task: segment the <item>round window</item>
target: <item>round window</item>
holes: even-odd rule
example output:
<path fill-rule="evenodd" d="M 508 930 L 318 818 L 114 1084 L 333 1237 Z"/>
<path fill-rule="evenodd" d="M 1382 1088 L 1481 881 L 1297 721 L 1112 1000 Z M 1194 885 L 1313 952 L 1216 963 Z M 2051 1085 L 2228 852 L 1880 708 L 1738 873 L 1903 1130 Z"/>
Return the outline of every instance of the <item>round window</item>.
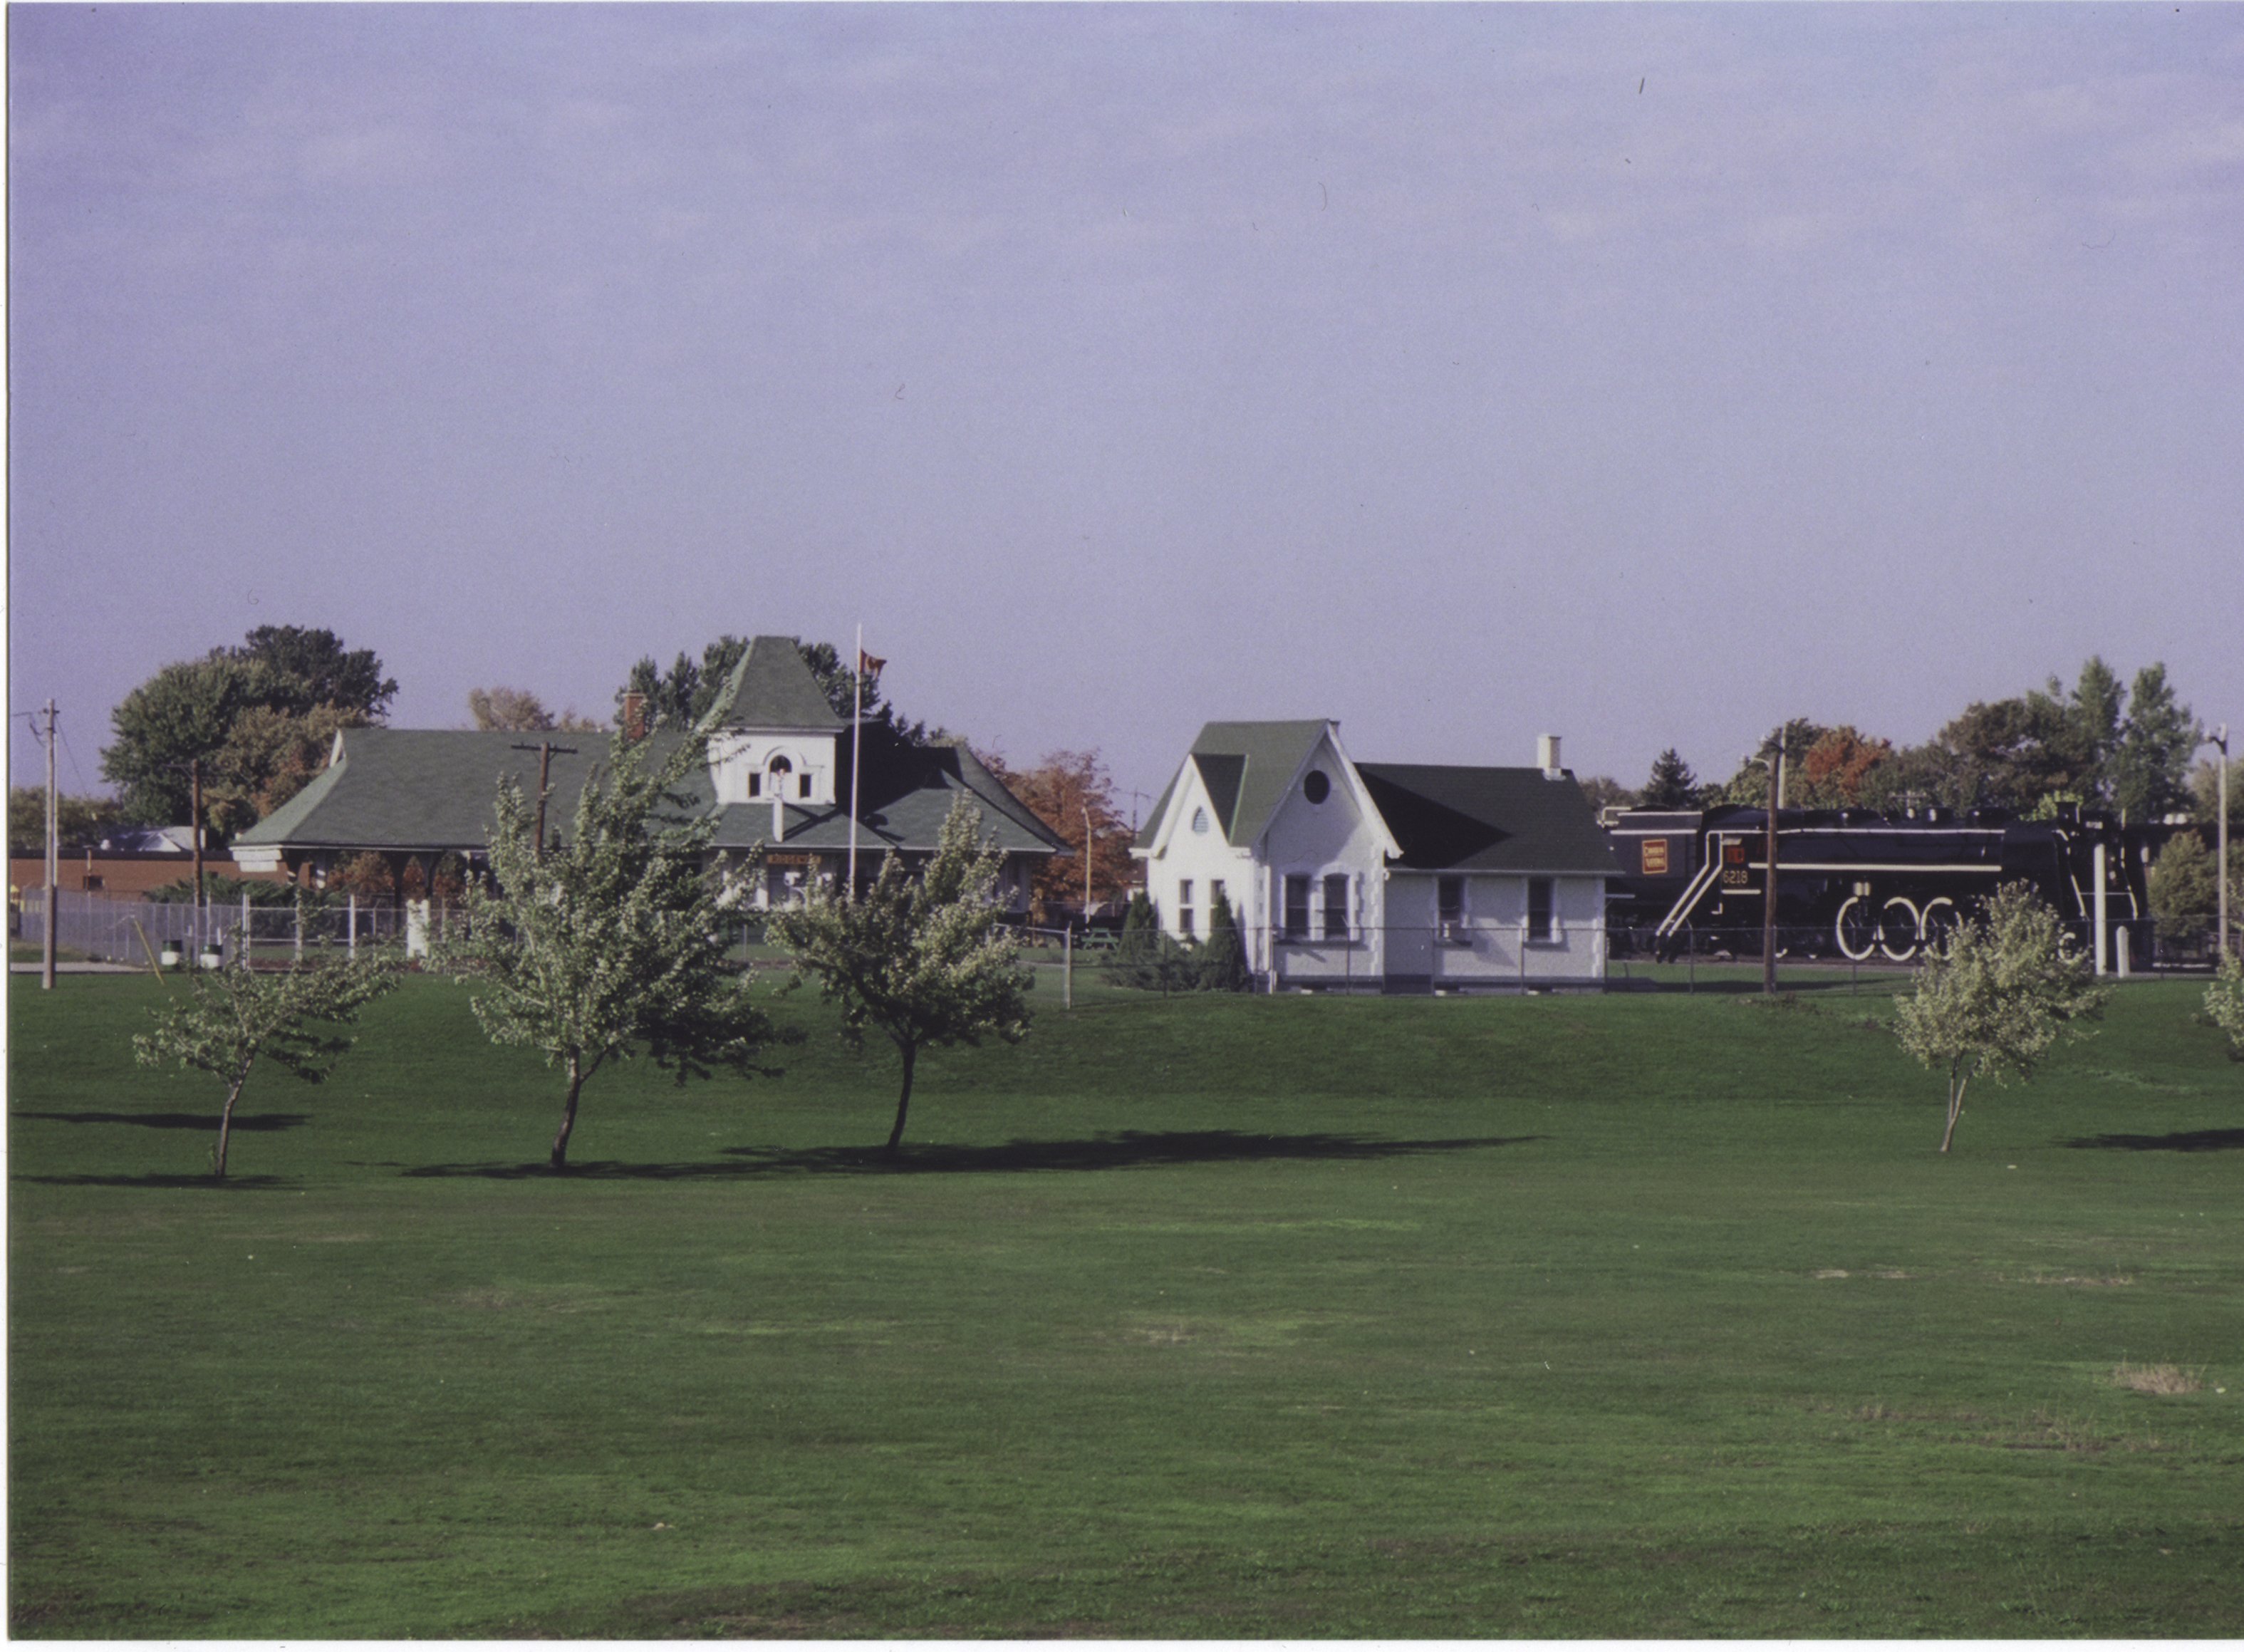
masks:
<path fill-rule="evenodd" d="M 1205 808 L 1196 809 L 1192 820 L 1192 829 L 1195 833 L 1203 834 L 1208 831 L 1210 825 L 1210 818 Z"/>
<path fill-rule="evenodd" d="M 1329 795 L 1330 784 L 1328 778 L 1322 770 L 1311 770 L 1305 778 L 1302 789 L 1305 796 L 1311 804 L 1321 804 Z"/>

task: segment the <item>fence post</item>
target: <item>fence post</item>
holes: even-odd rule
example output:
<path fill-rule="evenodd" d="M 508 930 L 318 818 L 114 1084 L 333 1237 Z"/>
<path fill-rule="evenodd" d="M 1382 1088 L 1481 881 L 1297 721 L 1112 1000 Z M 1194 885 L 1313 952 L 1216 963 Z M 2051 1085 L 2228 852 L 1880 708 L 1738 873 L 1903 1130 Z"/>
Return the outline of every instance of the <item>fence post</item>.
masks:
<path fill-rule="evenodd" d="M 296 962 L 301 963 L 302 958 L 304 940 L 303 924 L 304 907 L 300 891 L 294 904 L 294 953 Z"/>
<path fill-rule="evenodd" d="M 1695 995 L 1695 942 L 1691 925 L 1687 921 L 1684 927 L 1685 944 L 1686 960 L 1686 995 Z"/>
<path fill-rule="evenodd" d="M 246 969 L 253 960 L 253 942 L 254 938 L 249 891 L 245 883 L 241 897 L 241 963 Z"/>
<path fill-rule="evenodd" d="M 1072 1010 L 1072 929 L 1064 926 L 1063 931 L 1063 1010 Z"/>
<path fill-rule="evenodd" d="M 355 956 L 357 929 L 356 918 L 357 910 L 355 889 L 348 894 L 347 942 L 347 955 L 355 961 Z"/>

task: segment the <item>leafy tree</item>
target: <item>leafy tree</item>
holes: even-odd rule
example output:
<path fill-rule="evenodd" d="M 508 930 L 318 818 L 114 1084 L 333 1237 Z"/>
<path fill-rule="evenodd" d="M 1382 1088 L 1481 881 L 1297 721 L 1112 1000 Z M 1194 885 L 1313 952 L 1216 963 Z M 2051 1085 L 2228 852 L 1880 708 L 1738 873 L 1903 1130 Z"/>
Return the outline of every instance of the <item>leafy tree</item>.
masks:
<path fill-rule="evenodd" d="M 2023 882 L 2000 887 L 1984 911 L 1955 925 L 1943 945 L 1927 951 L 1913 993 L 1897 996 L 1896 1031 L 1904 1051 L 1929 1067 L 1944 1067 L 1949 1087 L 1947 1121 L 1939 1151 L 1949 1152 L 1970 1079 L 1984 1074 L 1998 1083 L 2029 1078 L 2040 1059 L 2062 1036 L 2080 1036 L 2076 1022 L 2099 1016 L 2106 994 L 2092 981 L 2087 965 L 2051 910 Z"/>
<path fill-rule="evenodd" d="M 318 705 L 303 713 L 292 713 L 270 705 L 247 706 L 234 716 L 226 740 L 204 764 L 203 795 L 206 827 L 222 839 L 246 829 L 287 802 L 326 766 L 338 729 L 364 725 L 363 713 L 329 705 Z"/>
<path fill-rule="evenodd" d="M 1578 781 L 1578 785 L 1592 811 L 1601 811 L 1608 808 L 1625 809 L 1636 807 L 1637 795 L 1611 776 L 1598 775 Z"/>
<path fill-rule="evenodd" d="M 103 776 L 119 788 L 121 806 L 127 820 L 159 826 L 189 821 L 193 812 L 189 762 L 199 759 L 208 764 L 224 745 L 239 714 L 259 701 L 257 674 L 241 663 L 220 657 L 167 665 L 126 695 L 112 713 L 113 741 L 102 754 Z"/>
<path fill-rule="evenodd" d="M 101 758 L 104 776 L 118 787 L 125 819 L 159 826 L 189 821 L 193 812 L 190 763 L 201 762 L 211 818 L 198 823 L 238 829 L 281 804 L 318 769 L 337 728 L 381 721 L 397 687 L 370 650 L 348 650 L 330 631 L 265 626 L 251 632 L 242 645 L 215 649 L 201 659 L 167 665 L 127 695 L 112 714 L 113 741 Z"/>
<path fill-rule="evenodd" d="M 564 1109 L 549 1159 L 554 1172 L 564 1172 L 582 1088 L 606 1063 L 646 1054 L 683 1083 L 724 1067 L 745 1075 L 764 1071 L 758 1060 L 777 1036 L 728 955 L 727 910 L 739 893 L 702 870 L 714 821 L 680 808 L 678 789 L 703 760 L 706 742 L 697 737 L 670 743 L 666 757 L 651 758 L 655 741 L 626 740 L 612 738 L 605 772 L 587 781 L 562 841 L 540 856 L 535 843 L 534 807 L 510 778 L 500 785 L 489 853 L 495 888 L 468 887 L 464 920 L 444 946 L 446 960 L 472 986 L 471 1008 L 493 1041 L 537 1049 L 564 1074 Z"/>
<path fill-rule="evenodd" d="M 1797 769 L 1788 773 L 1787 801 L 1796 807 L 1841 809 L 1866 806 L 1865 793 L 1873 772 L 1892 758 L 1893 749 L 1889 740 L 1864 736 L 1849 724 L 1824 729 L 1802 755 Z"/>
<path fill-rule="evenodd" d="M 1654 761 L 1646 784 L 1639 795 L 1639 806 L 1648 809 L 1675 809 L 1696 807 L 1701 783 L 1674 748 L 1663 750 Z"/>
<path fill-rule="evenodd" d="M 1227 892 L 1218 891 L 1210 915 L 1207 941 L 1197 951 L 1198 985 L 1205 990 L 1235 993 L 1247 988 L 1249 978 L 1243 943 Z"/>
<path fill-rule="evenodd" d="M 602 725 L 571 710 L 556 715 L 531 691 L 504 687 L 471 688 L 467 698 L 474 728 L 480 730 L 538 732 L 557 730 L 589 733 L 600 731 Z"/>
<path fill-rule="evenodd" d="M 1770 776 L 1766 763 L 1781 748 L 1784 754 L 1787 779 L 1785 801 L 1788 806 L 1797 806 L 1793 783 L 1808 753 L 1827 730 L 1808 719 L 1792 719 L 1769 733 L 1760 744 L 1754 757 L 1743 762 L 1723 790 L 1722 800 L 1733 804 L 1762 807 L 1768 802 Z"/>
<path fill-rule="evenodd" d="M 2149 899 L 2153 915 L 2162 919 L 2205 918 L 2217 912 L 2219 887 L 2218 866 L 2214 852 L 2196 829 L 2178 830 L 2163 846 L 2149 868 L 2147 881 Z M 2232 836 L 2229 846 L 2229 884 L 2233 899 L 2244 892 L 2244 842 Z"/>
<path fill-rule="evenodd" d="M 1115 953 L 1104 967 L 1105 978 L 1112 985 L 1166 994 L 1193 989 L 1200 982 L 1199 962 L 1195 951 L 1159 929 L 1157 910 L 1144 890 L 1132 893 Z"/>
<path fill-rule="evenodd" d="M 173 1000 L 158 1012 L 154 1029 L 134 1038 L 135 1057 L 144 1066 L 159 1066 L 172 1062 L 216 1076 L 226 1088 L 213 1159 L 213 1177 L 225 1178 L 232 1121 L 240 1094 L 253 1068 L 261 1058 L 308 1082 L 322 1082 L 353 1040 L 327 1029 L 355 1022 L 359 1009 L 395 985 L 395 965 L 375 958 L 335 960 L 266 974 L 252 970 L 245 945 L 236 964 L 194 976 L 186 1001 Z"/>
<path fill-rule="evenodd" d="M 2217 753 L 2195 763 L 2190 775 L 2191 810 L 2193 819 L 2216 829 L 2221 816 L 2220 759 Z M 2244 833 L 2244 822 L 2238 819 L 2238 810 L 2244 806 L 2244 756 L 2227 759 L 2227 804 L 2232 846 Z"/>
<path fill-rule="evenodd" d="M 861 1049 L 869 1027 L 888 1037 L 901 1056 L 902 1082 L 894 1124 L 884 1150 L 891 1157 L 901 1149 L 918 1055 L 923 1049 L 998 1039 L 1017 1043 L 1026 1032 L 1030 1012 L 1024 996 L 1030 979 L 1017 964 L 1017 944 L 1002 925 L 994 896 L 1003 857 L 994 846 L 977 852 L 981 813 L 962 795 L 943 823 L 936 853 L 916 880 L 907 872 L 902 856 L 888 855 L 871 889 L 854 900 L 819 884 L 803 905 L 774 911 L 767 923 L 768 941 L 792 954 L 799 976 L 814 976 L 825 998 L 841 1006 L 842 1039 Z"/>
<path fill-rule="evenodd" d="M 2126 820 L 2143 823 L 2189 807 L 2188 772 L 2192 755 L 2201 741 L 2202 730 L 2188 708 L 2177 702 L 2161 663 L 2139 670 L 2131 687 L 2127 712 L 2110 766 L 2112 801 Z"/>
<path fill-rule="evenodd" d="M 1092 903 L 1112 898 L 1128 889 L 1135 870 L 1129 851 L 1133 832 L 1115 807 L 1112 780 L 1098 751 L 1094 750 L 1049 752 L 1034 768 L 1015 773 L 996 754 L 977 755 L 998 779 L 1055 834 L 1077 848 L 1051 856 L 1035 872 L 1032 886 L 1036 921 L 1041 922 L 1051 904 L 1080 903 L 1085 890 L 1083 845 L 1085 840 L 1085 809 L 1089 810 Z"/>
<path fill-rule="evenodd" d="M 76 796 L 58 793 L 56 800 L 58 843 L 65 848 L 95 845 L 120 823 L 119 805 L 105 797 Z M 24 857 L 44 856 L 45 845 L 46 819 L 46 794 L 44 787 L 10 787 L 8 831 L 10 856 Z"/>
<path fill-rule="evenodd" d="M 2206 1015 L 2226 1034 L 2230 1042 L 2232 1059 L 2244 1059 L 2244 963 L 2233 954 L 2224 954 L 2214 980 L 2209 984 L 2205 999 Z"/>
<path fill-rule="evenodd" d="M 2084 665 L 2070 695 L 2069 708 L 2074 753 L 2078 765 L 2074 780 L 2085 802 L 2101 804 L 2110 802 L 2108 766 L 2119 741 L 2124 694 L 2118 676 L 2099 656 L 2092 656 Z M 2059 684 L 2052 678 L 2048 688 L 2052 696 L 2059 693 Z"/>
<path fill-rule="evenodd" d="M 265 686 L 265 704 L 300 715 L 324 705 L 369 722 L 383 721 L 398 687 L 396 680 L 383 677 L 381 661 L 371 649 L 349 650 L 331 630 L 266 625 L 248 633 L 243 644 L 213 653 L 257 669 Z"/>

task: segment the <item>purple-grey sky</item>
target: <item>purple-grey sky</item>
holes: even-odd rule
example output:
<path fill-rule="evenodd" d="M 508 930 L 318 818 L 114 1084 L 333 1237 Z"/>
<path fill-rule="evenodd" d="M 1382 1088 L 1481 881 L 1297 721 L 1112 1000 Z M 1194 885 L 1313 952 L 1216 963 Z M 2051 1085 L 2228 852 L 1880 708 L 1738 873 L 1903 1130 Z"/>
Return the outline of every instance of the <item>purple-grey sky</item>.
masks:
<path fill-rule="evenodd" d="M 470 687 L 505 683 L 603 714 L 629 665 L 735 632 L 868 638 L 899 706 L 1025 762 L 1054 747 L 1101 748 L 1123 788 L 1155 791 L 1205 719 L 1335 715 L 1359 758 L 1524 763 L 1551 729 L 1575 769 L 1638 782 L 1666 745 L 1714 777 L 1778 720 L 1805 715 L 1916 742 L 1970 701 L 2017 693 L 2099 652 L 2125 674 L 2158 658 L 2200 716 L 2244 724 L 2244 7 L 2220 6 L 15 6 L 9 8 L 11 710 L 60 702 L 65 790 L 95 789 L 112 705 L 150 672 L 269 622 L 328 626 L 390 667 L 400 726 L 462 726 Z M 13 779 L 40 773 L 21 714 L 10 726 Z"/>

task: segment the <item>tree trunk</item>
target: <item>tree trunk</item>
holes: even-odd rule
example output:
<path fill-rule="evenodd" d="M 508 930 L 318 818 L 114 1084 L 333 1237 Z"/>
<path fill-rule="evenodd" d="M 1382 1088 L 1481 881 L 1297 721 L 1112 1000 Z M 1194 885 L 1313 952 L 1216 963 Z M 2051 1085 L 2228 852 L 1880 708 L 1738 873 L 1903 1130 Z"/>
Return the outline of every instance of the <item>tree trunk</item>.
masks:
<path fill-rule="evenodd" d="M 1952 1065 L 1950 1075 L 1950 1093 L 1947 1123 L 1939 1150 L 1943 1154 L 1949 1152 L 1954 1132 L 1960 1116 L 1964 1089 L 1968 1078 L 1962 1073 L 1958 1066 Z"/>
<path fill-rule="evenodd" d="M 226 1161 L 232 1118 L 235 1105 L 248 1074 L 249 1066 L 246 1065 L 232 1082 L 223 1107 L 214 1161 L 214 1179 L 225 1179 L 226 1173 Z"/>
<path fill-rule="evenodd" d="M 565 1172 L 567 1149 L 576 1116 L 579 1093 L 584 1077 L 578 1058 L 572 1054 L 567 1059 L 566 1068 L 568 1081 L 563 1121 L 552 1147 L 549 1161 L 551 1169 L 557 1173 Z"/>
<path fill-rule="evenodd" d="M 905 1127 L 916 1064 L 916 1047 L 915 1044 L 899 1046 L 902 1060 L 902 1082 L 895 1123 L 884 1150 L 885 1155 L 893 1158 L 898 1154 Z"/>

